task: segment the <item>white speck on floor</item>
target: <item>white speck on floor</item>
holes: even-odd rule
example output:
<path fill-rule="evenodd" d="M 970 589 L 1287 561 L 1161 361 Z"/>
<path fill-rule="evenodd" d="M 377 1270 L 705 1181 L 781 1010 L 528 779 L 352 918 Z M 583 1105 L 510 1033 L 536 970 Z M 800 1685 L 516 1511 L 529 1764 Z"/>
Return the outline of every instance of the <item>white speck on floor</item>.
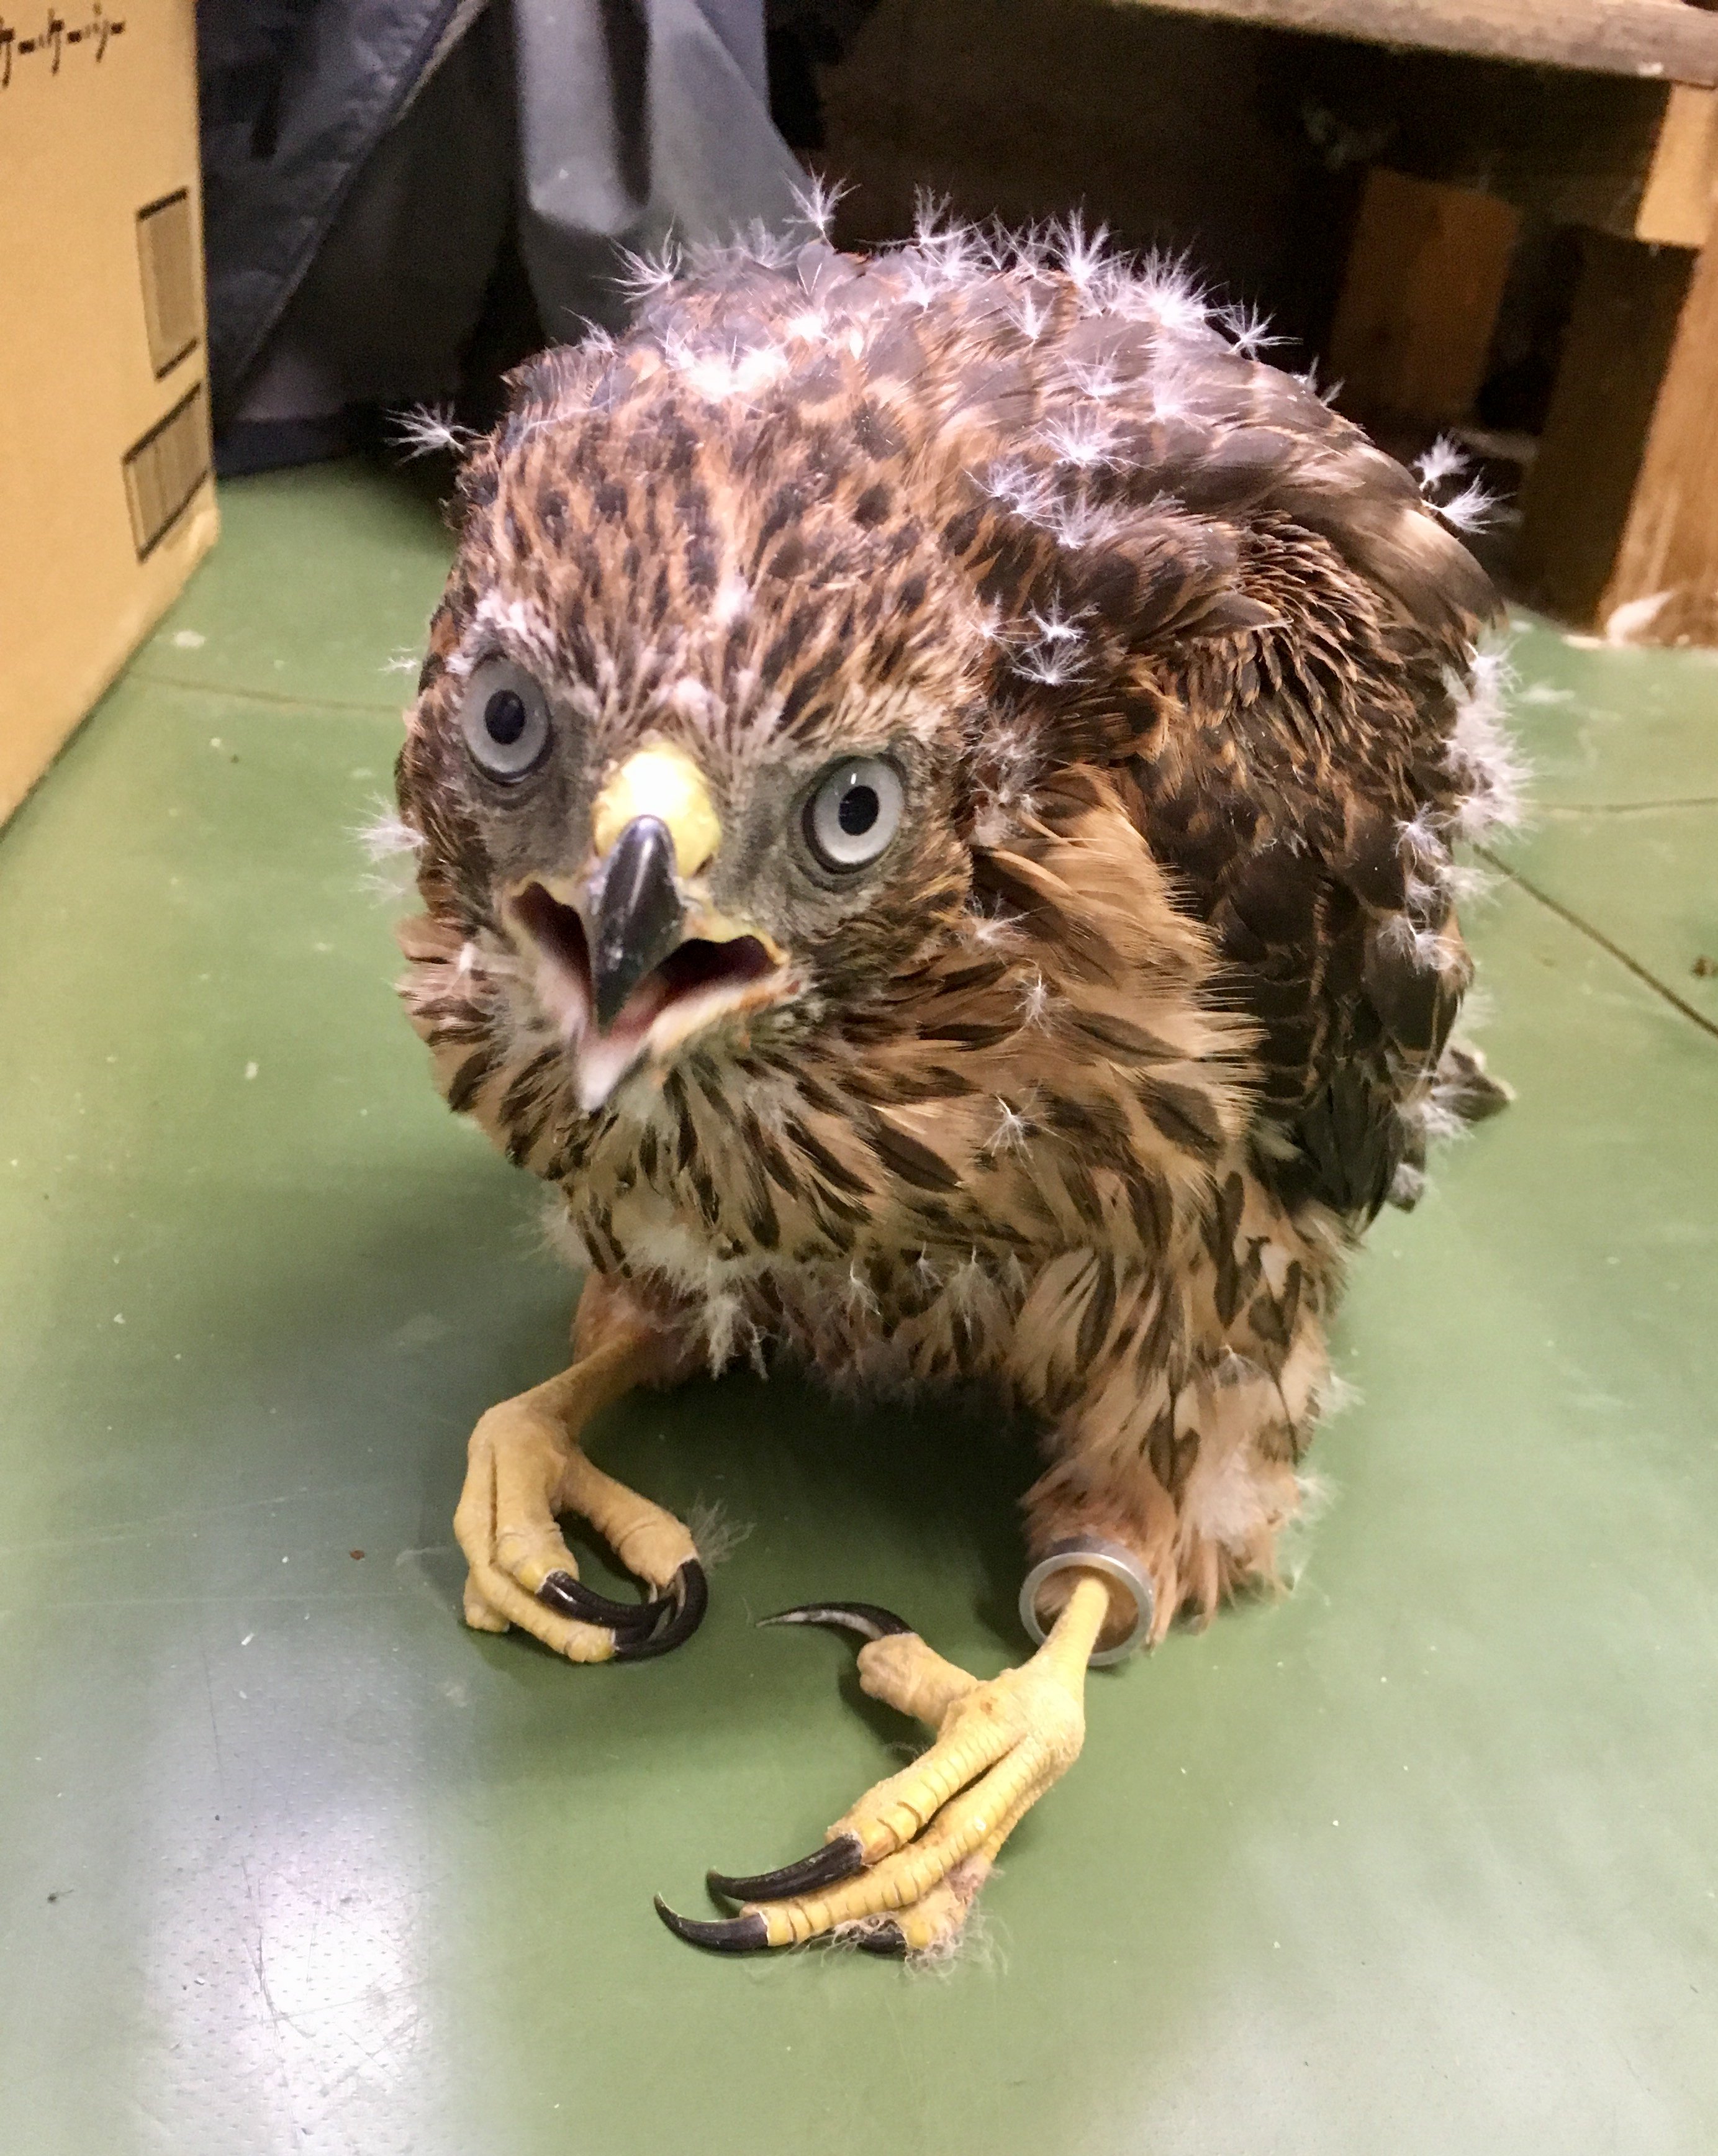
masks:
<path fill-rule="evenodd" d="M 203 634 L 189 629 L 177 631 L 171 640 L 175 648 L 187 650 L 202 649 L 208 640 Z"/>

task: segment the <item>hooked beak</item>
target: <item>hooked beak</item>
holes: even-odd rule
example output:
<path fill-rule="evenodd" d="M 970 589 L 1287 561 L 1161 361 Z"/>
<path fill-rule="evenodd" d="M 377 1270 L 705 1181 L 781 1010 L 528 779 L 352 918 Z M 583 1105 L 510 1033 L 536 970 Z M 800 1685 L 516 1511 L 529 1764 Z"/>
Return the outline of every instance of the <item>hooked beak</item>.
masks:
<path fill-rule="evenodd" d="M 594 1010 L 598 1030 L 608 1030 L 634 988 L 681 942 L 685 909 L 676 886 L 673 840 L 667 826 L 658 816 L 643 815 L 627 824 L 598 872 L 599 895 L 593 907 L 591 966 Z"/>
<path fill-rule="evenodd" d="M 794 990 L 783 952 L 764 932 L 716 913 L 707 903 L 701 872 L 715 855 L 721 834 L 702 774 L 690 757 L 677 748 L 654 747 L 639 751 L 611 778 L 592 808 L 593 868 L 570 887 L 556 880 L 531 880 L 510 892 L 504 911 L 517 942 L 535 958 L 537 998 L 559 1024 L 574 1055 L 582 1106 L 594 1113 L 633 1067 L 646 1057 L 663 1061 L 689 1036 L 718 1019 L 772 1004 Z"/>

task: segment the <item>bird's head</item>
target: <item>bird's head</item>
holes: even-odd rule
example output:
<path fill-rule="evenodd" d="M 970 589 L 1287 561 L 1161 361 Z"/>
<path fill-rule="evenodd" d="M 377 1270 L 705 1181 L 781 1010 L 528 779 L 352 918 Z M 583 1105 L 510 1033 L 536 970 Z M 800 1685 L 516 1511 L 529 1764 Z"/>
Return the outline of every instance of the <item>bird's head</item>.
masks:
<path fill-rule="evenodd" d="M 694 1043 L 716 1057 L 740 1045 L 786 1049 L 830 1013 L 879 996 L 964 913 L 972 860 L 956 828 L 964 639 L 951 631 L 973 610 L 906 516 L 852 479 L 817 492 L 803 480 L 815 434 L 783 424 L 766 454 L 742 428 L 700 429 L 666 382 L 570 425 L 505 429 L 467 473 L 464 528 L 401 764 L 402 804 L 424 840 L 418 876 L 433 916 L 456 925 L 481 966 L 505 977 L 510 1033 L 553 1036 L 579 1109 L 597 1113 L 636 1076 L 658 1075 Z"/>

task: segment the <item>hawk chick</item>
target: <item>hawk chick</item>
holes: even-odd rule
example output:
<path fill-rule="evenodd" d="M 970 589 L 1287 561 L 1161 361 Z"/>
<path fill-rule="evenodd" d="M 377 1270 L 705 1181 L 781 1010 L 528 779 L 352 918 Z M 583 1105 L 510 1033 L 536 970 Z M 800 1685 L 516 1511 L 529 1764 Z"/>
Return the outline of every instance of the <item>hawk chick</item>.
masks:
<path fill-rule="evenodd" d="M 715 1882 L 745 1906 L 720 1924 L 669 1921 L 701 1943 L 750 1948 L 856 1924 L 871 1944 L 925 1948 L 952 1938 L 1008 1829 L 1079 1750 L 1087 1658 L 1267 1578 L 1328 1376 L 1324 1329 L 1348 1251 L 1386 1198 L 1413 1185 L 1469 965 L 1456 921 L 1452 845 L 1512 812 L 1513 785 L 1478 636 L 1495 606 L 1487 580 L 1408 475 L 1300 382 L 1258 360 L 1254 326 L 1209 316 L 1177 272 L 1110 259 L 1078 229 L 1007 245 L 926 225 L 912 244 L 858 260 L 813 236 L 696 253 L 683 275 L 649 274 L 632 333 L 546 353 L 516 376 L 511 413 L 463 467 L 459 542 L 397 771 L 425 912 L 405 926 L 406 1001 L 448 1100 L 554 1188 L 585 1284 L 567 1371 L 482 1419 L 457 1517 L 472 1625 L 524 1627 L 575 1661 L 640 1657 L 679 1644 L 703 1613 L 704 1578 L 684 1527 L 599 1471 L 577 1445 L 588 1416 L 631 1387 L 785 1351 L 833 1381 L 882 1388 L 986 1378 L 1042 1422 L 1046 1471 L 1024 1502 L 1039 1655 L 991 1685 L 955 1670 L 889 1614 L 855 1604 L 792 1613 L 856 1629 L 866 1687 L 932 1724 L 937 1743 L 838 1821 L 818 1855 L 777 1874 Z M 655 1596 L 617 1604 L 582 1585 L 556 1519 L 587 1517 Z"/>

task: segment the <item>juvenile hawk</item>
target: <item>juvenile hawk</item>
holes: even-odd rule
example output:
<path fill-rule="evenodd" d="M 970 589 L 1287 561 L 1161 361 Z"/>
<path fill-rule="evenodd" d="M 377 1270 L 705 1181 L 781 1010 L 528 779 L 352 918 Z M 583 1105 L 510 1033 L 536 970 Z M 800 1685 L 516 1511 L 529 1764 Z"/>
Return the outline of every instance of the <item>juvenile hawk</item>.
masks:
<path fill-rule="evenodd" d="M 859 260 L 808 234 L 705 253 L 648 285 L 632 333 L 547 353 L 520 372 L 510 414 L 464 465 L 459 541 L 397 773 L 425 911 L 405 926 L 406 999 L 448 1101 L 555 1189 L 585 1282 L 567 1370 L 482 1418 L 457 1517 L 472 1625 L 524 1628 L 575 1661 L 641 1657 L 683 1641 L 704 1609 L 704 1578 L 686 1529 L 587 1460 L 582 1426 L 628 1389 L 779 1354 L 867 1389 L 989 1379 L 1042 1423 L 1046 1468 L 1024 1503 L 1042 1650 L 992 1683 L 956 1670 L 885 1611 L 828 1604 L 792 1614 L 858 1630 L 866 1689 L 931 1724 L 937 1741 L 837 1821 L 819 1853 L 779 1873 L 712 1882 L 743 1906 L 720 1923 L 666 1919 L 699 1943 L 751 1949 L 852 1926 L 868 1944 L 919 1949 L 952 1938 L 1008 1830 L 1079 1752 L 1088 1657 L 1268 1578 L 1327 1378 L 1325 1327 L 1349 1251 L 1386 1198 L 1410 1189 L 1446 1094 L 1486 1086 L 1448 1040 L 1470 970 L 1455 916 L 1453 845 L 1512 812 L 1492 666 L 1476 649 L 1495 601 L 1484 575 L 1411 477 L 1299 382 L 1260 362 L 1253 325 L 1208 314 L 1176 272 L 1110 259 L 1077 229 L 1005 244 L 927 224 L 913 243 Z M 556 1521 L 580 1514 L 655 1593 L 619 1604 L 583 1587 Z"/>

